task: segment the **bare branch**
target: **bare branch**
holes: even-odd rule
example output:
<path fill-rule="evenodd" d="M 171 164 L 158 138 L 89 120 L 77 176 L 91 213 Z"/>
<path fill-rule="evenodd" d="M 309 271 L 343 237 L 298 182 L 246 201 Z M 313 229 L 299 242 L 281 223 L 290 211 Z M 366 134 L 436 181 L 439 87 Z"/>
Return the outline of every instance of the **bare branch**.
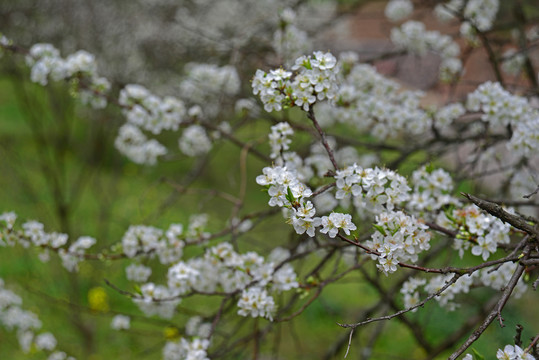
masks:
<path fill-rule="evenodd" d="M 393 314 L 365 320 L 361 322 L 353 324 L 344 324 L 336 323 L 340 326 L 346 328 L 354 328 L 370 323 L 383 320 L 388 320 L 406 313 L 423 306 L 427 302 L 439 295 L 457 281 L 461 275 L 456 274 L 448 281 L 447 281 L 445 285 L 436 292 L 430 295 L 422 301 L 415 305 L 406 309 L 404 309 Z"/>

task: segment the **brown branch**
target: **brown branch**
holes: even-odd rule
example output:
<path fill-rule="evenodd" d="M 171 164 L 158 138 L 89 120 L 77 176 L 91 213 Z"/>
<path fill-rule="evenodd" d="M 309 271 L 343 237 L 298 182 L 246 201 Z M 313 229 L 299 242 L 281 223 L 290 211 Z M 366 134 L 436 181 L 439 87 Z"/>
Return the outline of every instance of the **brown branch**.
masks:
<path fill-rule="evenodd" d="M 461 275 L 470 274 L 480 269 L 494 265 L 501 264 L 507 262 L 516 261 L 520 258 L 516 254 L 516 249 L 512 253 L 505 257 L 500 259 L 488 261 L 472 267 L 464 268 L 449 267 L 437 268 L 430 268 L 419 265 L 410 264 L 401 262 L 398 263 L 399 267 L 408 268 L 428 273 L 435 273 L 444 274 L 453 273 Z M 366 246 L 358 242 L 349 239 L 339 233 L 338 232 L 337 236 L 348 243 L 358 247 L 364 250 L 368 254 L 379 256 L 382 255 L 377 251 L 373 250 Z M 523 242 L 527 241 L 527 238 L 523 238 Z M 521 246 L 517 246 L 518 249 Z"/>
<path fill-rule="evenodd" d="M 537 343 L 539 340 L 539 334 L 537 334 L 530 344 L 525 350 L 526 354 L 527 352 L 528 354 Z"/>
<path fill-rule="evenodd" d="M 313 193 L 311 196 L 313 198 L 321 194 L 331 188 L 335 186 L 336 184 L 336 182 L 334 182 L 329 184 L 328 184 L 324 186 L 318 190 L 314 192 Z"/>
<path fill-rule="evenodd" d="M 530 198 L 539 192 L 539 184 L 534 191 L 529 194 L 523 196 L 523 198 L 529 199 Z"/>
<path fill-rule="evenodd" d="M 517 268 L 509 281 L 496 305 L 492 309 L 483 322 L 468 338 L 461 346 L 461 347 L 450 356 L 448 360 L 455 360 L 469 348 L 482 334 L 488 327 L 496 317 L 500 315 L 502 310 L 505 306 L 524 271 L 525 267 L 520 264 L 518 264 Z M 524 260 L 529 256 L 530 248 L 528 245 L 525 250 Z"/>
<path fill-rule="evenodd" d="M 516 327 L 516 332 L 514 338 L 514 343 L 520 347 L 522 346 L 522 342 L 521 337 L 523 329 L 523 326 L 519 324 L 517 324 Z"/>
<path fill-rule="evenodd" d="M 448 349 L 453 347 L 462 337 L 472 329 L 478 325 L 486 314 L 488 309 L 496 303 L 492 299 L 480 309 L 480 314 L 476 314 L 475 316 L 471 317 L 456 331 L 444 339 L 444 341 L 431 351 L 428 354 L 425 360 L 432 360 L 436 358 L 439 354 Z"/>
<path fill-rule="evenodd" d="M 458 234 L 458 231 L 451 230 L 443 227 L 435 223 L 429 222 L 425 222 L 425 226 L 426 225 L 431 229 L 440 232 L 449 236 L 453 238 Z"/>
<path fill-rule="evenodd" d="M 535 227 L 529 224 L 524 220 L 520 217 L 509 213 L 506 211 L 499 205 L 486 200 L 481 199 L 470 194 L 464 193 L 461 194 L 472 202 L 477 206 L 492 215 L 507 223 L 508 223 L 514 227 L 524 231 L 534 238 L 539 239 L 539 231 L 536 230 Z"/>
<path fill-rule="evenodd" d="M 321 138 L 321 141 L 326 150 L 331 162 L 333 164 L 335 171 L 339 168 L 334 156 L 333 151 L 329 145 L 326 139 L 325 133 L 324 132 L 321 128 L 315 117 L 313 107 L 310 107 L 309 111 L 307 113 L 308 118 L 312 121 Z"/>

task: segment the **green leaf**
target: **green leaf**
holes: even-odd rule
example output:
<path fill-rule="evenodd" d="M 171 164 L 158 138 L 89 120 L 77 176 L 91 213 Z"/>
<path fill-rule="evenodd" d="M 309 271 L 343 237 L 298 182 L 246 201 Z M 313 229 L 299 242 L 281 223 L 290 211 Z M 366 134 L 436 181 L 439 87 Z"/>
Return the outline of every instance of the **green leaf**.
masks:
<path fill-rule="evenodd" d="M 485 357 L 480 354 L 476 349 L 475 351 L 475 348 L 470 349 L 472 350 L 473 354 L 473 359 L 476 360 L 485 360 Z"/>
<path fill-rule="evenodd" d="M 385 236 L 387 236 L 387 234 L 385 230 L 382 226 L 375 224 L 373 224 L 373 227 L 379 232 Z"/>
<path fill-rule="evenodd" d="M 293 204 L 295 201 L 295 199 L 293 195 L 291 189 L 290 191 L 290 187 L 287 187 L 287 193 L 286 198 L 289 202 Z"/>
<path fill-rule="evenodd" d="M 142 291 L 139 285 L 138 284 L 134 284 L 133 287 L 135 292 L 138 294 L 142 295 Z"/>
<path fill-rule="evenodd" d="M 447 218 L 454 223 L 458 222 L 457 221 L 452 215 L 455 208 L 455 206 L 453 205 L 451 205 L 444 209 L 444 213 Z"/>

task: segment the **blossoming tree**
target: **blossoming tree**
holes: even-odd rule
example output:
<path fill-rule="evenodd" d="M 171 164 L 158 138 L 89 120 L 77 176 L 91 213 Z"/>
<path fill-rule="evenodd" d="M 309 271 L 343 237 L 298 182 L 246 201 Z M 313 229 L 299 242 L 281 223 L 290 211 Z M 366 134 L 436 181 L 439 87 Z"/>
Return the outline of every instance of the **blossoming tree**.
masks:
<path fill-rule="evenodd" d="M 119 155 L 140 167 L 172 166 L 183 157 L 199 159 L 185 181 L 164 180 L 177 195 L 200 191 L 230 203 L 226 211 L 211 216 L 195 211 L 195 205 L 167 227 L 129 223 L 111 245 L 93 234 L 80 234 L 70 219 L 72 192 L 65 158 L 38 122 L 31 123 L 35 142 L 49 148 L 41 159 L 54 199 L 61 229 L 50 229 L 41 222 L 17 217 L 17 209 L 6 209 L 0 216 L 1 253 L 19 250 L 38 253 L 32 260 L 60 264 L 69 277 L 74 295 L 68 299 L 46 295 L 64 306 L 87 346 L 84 350 L 70 348 L 69 341 L 49 331 L 36 312 L 28 310 L 15 290 L 18 286 L 0 277 L 0 326 L 18 340 L 19 353 L 55 360 L 86 358 L 95 353 L 96 331 L 79 318 L 84 311 L 108 318 L 111 332 L 144 338 L 149 323 L 158 326 L 166 339 L 157 344 L 163 359 L 264 358 L 299 358 L 280 349 L 281 325 L 297 322 L 324 296 L 332 297 L 336 284 L 365 285 L 377 300 L 370 306 L 347 298 L 347 310 L 332 319 L 340 334 L 327 340 L 325 355 L 305 353 L 305 358 L 343 356 L 383 359 L 375 342 L 393 335 L 384 326 L 398 320 L 414 340 L 414 358 L 480 359 L 495 356 L 499 359 L 536 359 L 539 337 L 537 323 L 504 329 L 507 309 L 520 297 L 528 307 L 520 310 L 537 321 L 537 295 L 539 255 L 537 153 L 539 149 L 538 64 L 539 26 L 527 18 L 534 8 L 524 1 L 506 5 L 494 0 L 409 1 L 391 0 L 385 6 L 385 15 L 394 25 L 390 33 L 392 49 L 369 59 L 353 51 L 312 51 L 316 43 L 302 25 L 315 32 L 358 8 L 342 6 L 320 25 L 311 17 L 322 4 L 299 1 L 256 1 L 246 10 L 240 1 L 228 0 L 218 4 L 203 0 L 174 5 L 176 26 L 191 35 L 184 38 L 185 49 L 198 46 L 214 56 L 205 62 L 189 62 L 165 95 L 150 89 L 159 83 L 141 79 L 142 85 L 126 82 L 118 69 L 103 77 L 100 57 L 82 49 L 65 56 L 51 43 L 24 44 L 6 28 L 0 39 L 0 55 L 33 83 L 74 98 L 84 114 L 111 114 L 114 124 L 101 127 L 115 133 L 114 146 Z M 376 71 L 376 61 L 409 54 L 419 57 L 434 53 L 439 57 L 439 80 L 447 94 L 442 105 L 429 103 L 424 93 L 408 89 Z M 204 170 L 213 167 L 223 144 L 237 147 L 240 163 L 234 191 L 220 178 L 221 187 L 202 189 Z M 484 53 L 495 78 L 476 84 L 469 93 L 460 93 L 470 56 L 476 52 Z M 75 296 L 85 275 L 81 267 L 102 264 L 106 275 L 88 292 L 88 304 Z M 515 340 L 498 344 L 483 355 L 472 346 L 487 330 L 495 327 Z M 433 339 L 423 313 L 436 307 L 449 323 L 445 337 Z M 427 13 L 452 25 L 450 34 L 428 29 L 421 20 Z M 114 295 L 135 306 L 111 307 L 107 299 Z M 231 28 L 225 39 L 217 31 L 222 20 Z M 123 267 L 121 276 L 106 270 L 113 263 Z M 514 12 L 507 18 L 498 15 L 500 5 Z M 379 324 L 374 332 L 362 331 L 373 323 Z M 276 234 L 287 234 L 286 242 L 275 238 Z M 451 318 L 456 313 L 467 313 L 466 318 Z M 300 338 L 308 342 L 311 335 L 305 331 Z M 228 11 L 240 17 L 223 19 Z M 391 356 L 410 358 L 398 351 Z M 145 6 L 164 6 L 160 1 Z M 256 230 L 269 222 L 271 228 Z"/>

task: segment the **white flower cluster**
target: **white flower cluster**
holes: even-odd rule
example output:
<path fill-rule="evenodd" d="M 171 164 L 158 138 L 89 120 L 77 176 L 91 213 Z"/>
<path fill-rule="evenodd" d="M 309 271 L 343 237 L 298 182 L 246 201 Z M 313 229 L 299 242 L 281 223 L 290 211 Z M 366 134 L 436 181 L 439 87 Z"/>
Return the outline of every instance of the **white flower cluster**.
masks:
<path fill-rule="evenodd" d="M 119 98 L 119 104 L 123 106 L 123 113 L 126 118 L 128 123 L 136 126 L 154 134 L 159 134 L 164 130 L 170 130 L 177 131 L 186 113 L 186 109 L 184 103 L 180 100 L 174 97 L 169 96 L 161 98 L 153 94 L 143 86 L 134 84 L 129 84 L 120 91 Z"/>
<path fill-rule="evenodd" d="M 170 289 L 166 286 L 158 285 L 151 282 L 141 285 L 140 290 L 141 296 L 133 299 L 133 301 L 146 316 L 152 316 L 156 315 L 165 319 L 170 319 L 174 316 L 176 308 L 181 301 L 181 299 Z"/>
<path fill-rule="evenodd" d="M 36 221 L 28 221 L 23 223 L 20 230 L 15 230 L 16 213 L 11 212 L 7 212 L 0 215 L 0 246 L 14 246 L 18 244 L 26 248 L 32 245 L 39 249 L 40 253 L 39 257 L 43 261 L 49 260 L 49 249 L 57 252 L 62 261 L 62 265 L 69 271 L 77 271 L 79 262 L 83 260 L 87 250 L 97 242 L 93 237 L 84 236 L 80 237 L 67 247 L 68 235 L 54 232 L 48 234 L 44 229 L 44 225 Z"/>
<path fill-rule="evenodd" d="M 186 340 L 185 338 L 182 338 L 177 341 L 168 341 L 163 349 L 163 360 L 209 360 L 207 353 L 207 349 L 210 343 L 208 339 L 200 339 L 196 338 L 191 341 Z"/>
<path fill-rule="evenodd" d="M 408 17 L 413 13 L 414 7 L 412 1 L 408 0 L 390 0 L 387 4 L 385 8 L 384 14 L 390 21 L 397 22 L 402 20 Z"/>
<path fill-rule="evenodd" d="M 318 51 L 311 56 L 302 56 L 295 60 L 295 65 L 291 67 L 295 74 L 284 69 L 272 70 L 268 74 L 261 70 L 257 70 L 252 82 L 253 93 L 259 96 L 264 105 L 264 109 L 268 112 L 274 111 L 279 111 L 289 106 L 297 106 L 308 112 L 315 102 L 326 99 L 330 100 L 334 99 L 337 88 L 336 81 L 338 71 L 337 60 L 331 53 L 325 53 Z"/>
<path fill-rule="evenodd" d="M 498 349 L 496 354 L 496 358 L 500 360 L 535 360 L 535 358 L 530 354 L 526 352 L 521 348 L 517 345 L 506 345 L 502 351 L 502 349 Z"/>
<path fill-rule="evenodd" d="M 98 76 L 97 70 L 97 66 L 94 55 L 82 50 L 75 52 L 64 59 L 60 57 L 60 53 L 52 44 L 39 43 L 33 45 L 30 49 L 26 57 L 26 63 L 31 69 L 31 81 L 45 86 L 48 82 L 49 78 L 55 81 L 75 79 L 79 79 L 83 82 L 83 86 L 78 86 L 78 91 L 84 104 L 88 104 L 97 109 L 106 107 L 107 101 L 104 95 L 110 90 L 110 84 L 108 80 Z"/>
<path fill-rule="evenodd" d="M 519 53 L 514 49 L 510 49 L 504 52 L 503 57 L 502 70 L 509 74 L 517 76 L 522 71 L 526 58 L 526 57 L 523 53 Z"/>
<path fill-rule="evenodd" d="M 205 114 L 211 117 L 217 116 L 221 112 L 222 105 L 220 102 L 223 96 L 232 97 L 239 93 L 241 86 L 240 78 L 235 68 L 230 65 L 220 67 L 213 64 L 195 63 L 190 63 L 185 66 L 186 76 L 179 85 L 181 95 L 184 100 L 189 103 L 203 106 Z"/>
<path fill-rule="evenodd" d="M 396 28 L 391 29 L 391 40 L 396 46 L 407 50 L 420 56 L 424 55 L 429 51 L 439 54 L 442 60 L 440 67 L 440 79 L 443 81 L 449 81 L 459 74 L 462 69 L 462 64 L 459 58 L 460 52 L 460 47 L 450 36 L 442 34 L 437 31 L 427 31 L 423 23 L 416 21 L 409 21 Z"/>
<path fill-rule="evenodd" d="M 465 18 L 481 31 L 486 31 L 491 29 L 497 13 L 499 8 L 499 0 L 470 0 L 466 2 L 463 14 Z"/>
<path fill-rule="evenodd" d="M 235 112 L 239 114 L 244 116 L 249 115 L 255 117 L 259 115 L 260 111 L 260 109 L 256 101 L 252 98 L 244 98 L 242 99 L 238 99 L 235 104 Z"/>
<path fill-rule="evenodd" d="M 413 172 L 412 181 L 414 185 L 414 189 L 410 201 L 406 204 L 413 210 L 423 212 L 427 211 L 430 212 L 441 209 L 444 205 L 453 204 L 458 205 L 460 201 L 450 195 L 453 189 L 453 183 L 450 174 L 442 169 L 430 169 L 426 165 Z"/>
<path fill-rule="evenodd" d="M 483 114 L 481 118 L 483 121 L 488 122 L 491 127 L 498 129 L 511 123 L 521 121 L 524 117 L 528 104 L 526 99 L 512 94 L 507 91 L 498 83 L 489 81 L 480 85 L 478 88 L 467 96 L 466 108 L 470 111 L 481 111 Z"/>
<path fill-rule="evenodd" d="M 296 275 L 292 267 L 288 264 L 283 265 L 276 271 L 277 264 L 270 257 L 269 262 L 259 255 L 253 252 L 249 252 L 244 254 L 237 254 L 229 243 L 221 243 L 207 251 L 203 259 L 198 259 L 188 262 L 194 269 L 198 269 L 205 278 L 198 281 L 193 285 L 196 290 L 203 291 L 214 291 L 220 287 L 227 292 L 236 291 L 244 288 L 252 282 L 256 282 L 256 287 L 262 288 L 267 287 L 271 290 L 278 291 L 287 291 L 299 286 L 296 280 Z M 208 269 L 213 269 L 217 270 L 211 275 L 203 272 Z"/>
<path fill-rule="evenodd" d="M 183 131 L 182 135 L 178 141 L 180 150 L 187 156 L 193 157 L 205 154 L 209 152 L 212 147 L 212 143 L 206 132 L 202 126 L 196 124 L 188 127 Z"/>
<path fill-rule="evenodd" d="M 303 199 L 310 197 L 312 195 L 312 191 L 304 184 L 299 180 L 296 172 L 281 166 L 263 167 L 263 174 L 256 177 L 257 184 L 267 187 L 270 198 L 268 203 L 270 206 L 289 207 L 293 207 L 293 202 L 296 201 L 300 204 Z"/>
<path fill-rule="evenodd" d="M 465 251 L 471 248 L 472 255 L 480 256 L 486 261 L 491 255 L 497 251 L 497 245 L 509 243 L 510 239 L 509 235 L 510 225 L 488 214 L 484 214 L 473 204 L 461 209 L 455 209 L 449 212 L 441 213 L 438 216 L 437 223 L 447 228 L 459 230 L 452 247 L 459 252 L 459 256 L 462 257 Z"/>
<path fill-rule="evenodd" d="M 153 94 L 142 86 L 129 84 L 120 92 L 119 101 L 128 123 L 121 127 L 115 145 L 117 149 L 135 163 L 142 164 L 154 165 L 158 157 L 167 154 L 166 148 L 154 139 L 149 140 L 140 129 L 148 131 L 156 135 L 165 130 L 177 131 L 187 115 L 195 119 L 203 116 L 201 105 L 204 105 L 204 114 L 216 116 L 220 109 L 219 94 L 230 96 L 237 94 L 240 88 L 240 80 L 235 68 L 231 66 L 218 67 L 210 64 L 187 64 L 188 75 L 180 85 L 180 90 L 185 100 L 195 104 L 187 110 L 183 101 L 171 96 L 161 98 Z M 180 150 L 188 156 L 198 156 L 206 153 L 212 148 L 212 142 L 202 126 L 194 124 L 185 129 L 178 141 Z"/>
<path fill-rule="evenodd" d="M 521 348 L 517 345 L 506 345 L 502 351 L 502 349 L 498 349 L 496 354 L 496 358 L 500 360 L 535 360 L 535 358 L 531 355 L 526 352 Z M 467 354 L 462 360 L 474 360 L 474 358 L 471 354 Z"/>
<path fill-rule="evenodd" d="M 212 324 L 209 322 L 202 322 L 202 318 L 199 316 L 192 316 L 187 322 L 185 326 L 185 331 L 186 335 L 195 337 L 204 338 L 209 338 L 210 336 Z"/>
<path fill-rule="evenodd" d="M 24 236 L 28 239 L 32 245 L 39 247 L 50 247 L 54 249 L 58 249 L 66 244 L 68 239 L 68 235 L 60 233 L 52 232 L 54 233 L 48 233 L 44 231 L 44 225 L 36 221 L 26 221 L 22 226 Z"/>
<path fill-rule="evenodd" d="M 507 91 L 498 83 L 488 82 L 482 84 L 473 92 L 468 95 L 466 107 L 470 111 L 482 111 L 482 120 L 489 123 L 490 128 L 499 129 L 507 125 L 512 125 L 513 134 L 507 146 L 518 155 L 525 156 L 529 156 L 536 153 L 539 148 L 539 111 L 531 106 L 526 98 L 512 94 Z"/>
<path fill-rule="evenodd" d="M 271 148 L 271 153 L 270 158 L 274 159 L 280 156 L 284 151 L 288 150 L 292 139 L 287 138 L 295 133 L 287 122 L 282 122 L 271 127 L 271 133 L 268 135 Z"/>
<path fill-rule="evenodd" d="M 189 292 L 195 285 L 204 274 L 192 267 L 185 263 L 181 261 L 168 268 L 167 279 L 167 284 L 173 296 L 180 296 L 185 294 Z"/>
<path fill-rule="evenodd" d="M 332 214 L 330 218 L 325 216 L 324 218 L 315 217 L 316 210 L 312 202 L 306 199 L 312 195 L 312 191 L 298 179 L 296 172 L 280 166 L 265 167 L 262 175 L 257 176 L 256 180 L 259 185 L 267 187 L 270 196 L 269 205 L 283 207 L 291 210 L 289 213 L 289 220 L 298 234 L 306 233 L 311 237 L 315 236 L 315 228 L 323 224 L 324 228 L 320 231 L 327 234 L 331 237 L 335 237 L 338 230 L 337 227 L 342 225 L 344 230 L 351 228 L 355 229 L 349 218 L 336 218 L 343 214 Z"/>
<path fill-rule="evenodd" d="M 476 278 L 476 274 L 475 274 L 462 276 L 454 283 L 448 287 L 445 291 L 435 298 L 441 306 L 450 311 L 454 311 L 459 305 L 453 301 L 458 293 L 468 293 L 474 282 L 474 278 Z M 436 293 L 450 281 L 453 276 L 452 274 L 447 274 L 445 275 L 439 275 L 433 278 L 425 285 L 424 289 L 426 293 L 431 294 Z"/>
<path fill-rule="evenodd" d="M 140 283 L 146 282 L 151 275 L 152 271 L 153 270 L 149 267 L 139 264 L 134 263 L 132 264 L 131 264 L 125 268 L 126 274 L 127 279 L 130 281 L 137 282 L 142 282 Z"/>
<path fill-rule="evenodd" d="M 539 111 L 528 106 L 524 110 L 525 112 L 523 118 L 521 118 L 519 122 L 519 114 L 515 114 L 517 118 L 513 123 L 513 133 L 511 139 L 508 144 L 509 149 L 515 152 L 515 154 L 530 158 L 536 154 L 539 149 Z"/>
<path fill-rule="evenodd" d="M 505 263 L 500 266 L 496 268 L 488 268 L 482 269 L 479 273 L 479 278 L 481 282 L 481 285 L 487 286 L 493 289 L 500 291 L 504 289 L 507 285 L 516 269 L 519 264 L 509 263 Z M 527 286 L 524 282 L 522 278 L 520 278 L 515 287 L 513 291 L 513 296 L 516 298 L 520 298 L 527 289 Z"/>
<path fill-rule="evenodd" d="M 127 123 L 120 127 L 118 136 L 115 140 L 114 144 L 117 150 L 135 163 L 140 164 L 155 165 L 157 161 L 157 157 L 167 154 L 167 149 L 155 139 L 149 140 L 137 126 Z"/>
<path fill-rule="evenodd" d="M 445 3 L 440 3 L 436 5 L 434 9 L 434 13 L 438 20 L 445 22 L 455 19 L 456 15 L 462 10 L 464 4 L 464 0 L 451 0 Z"/>
<path fill-rule="evenodd" d="M 328 235 L 329 237 L 334 238 L 338 233 L 339 229 L 341 229 L 347 234 L 345 235 L 350 235 L 350 231 L 356 230 L 357 228 L 355 224 L 352 221 L 351 215 L 347 214 L 337 213 L 332 213 L 328 216 L 324 216 L 320 219 L 320 223 L 323 228 L 319 231 Z"/>
<path fill-rule="evenodd" d="M 20 331 L 26 331 L 32 329 L 37 330 L 41 328 L 42 324 L 37 315 L 29 311 L 23 310 L 19 307 L 23 304 L 21 298 L 12 291 L 5 288 L 3 280 L 0 277 L 0 322 L 9 330 L 16 329 Z"/>
<path fill-rule="evenodd" d="M 420 286 L 424 286 L 426 284 L 426 280 L 422 278 L 420 279 L 413 277 L 403 283 L 402 287 L 400 291 L 404 298 L 404 307 L 409 308 L 416 305 L 420 302 L 420 295 L 418 290 L 416 289 Z M 417 311 L 417 308 L 411 311 L 413 312 Z"/>
<path fill-rule="evenodd" d="M 342 170 L 338 170 L 335 175 L 337 191 L 335 195 L 336 199 L 348 199 L 352 194 L 353 198 L 353 202 L 357 209 L 366 209 L 374 213 L 376 213 L 387 210 L 393 210 L 395 206 L 409 199 L 409 193 L 410 189 L 405 178 L 393 171 L 388 169 L 370 168 L 363 168 L 354 164 Z"/>
<path fill-rule="evenodd" d="M 207 239 L 210 235 L 210 233 L 206 232 L 206 227 L 209 219 L 207 214 L 194 214 L 190 216 L 189 221 L 185 235 L 185 240 L 187 243 L 194 242 L 199 242 L 202 240 Z M 175 225 L 173 232 L 171 227 L 167 233 L 167 237 L 175 236 L 176 237 L 181 234 L 181 229 Z"/>
<path fill-rule="evenodd" d="M 439 109 L 434 116 L 435 120 L 434 125 L 436 129 L 444 134 L 450 134 L 451 129 L 450 126 L 453 122 L 466 113 L 466 109 L 464 107 L 461 103 L 453 103 L 445 106 Z"/>
<path fill-rule="evenodd" d="M 367 241 L 367 246 L 380 254 L 379 256 L 372 254 L 373 260 L 377 259 L 379 263 L 377 267 L 386 274 L 395 272 L 399 262 L 416 262 L 418 259 L 418 253 L 430 249 L 430 232 L 427 231 L 428 227 L 418 221 L 415 217 L 404 214 L 401 210 L 396 212 L 384 212 L 376 216 L 375 232 L 372 235 L 371 240 Z"/>
<path fill-rule="evenodd" d="M 36 335 L 35 332 L 42 328 L 42 324 L 37 315 L 30 311 L 21 309 L 22 302 L 21 298 L 12 291 L 5 288 L 3 279 L 0 277 L 0 324 L 9 331 L 16 330 L 20 347 L 23 353 L 28 354 L 31 350 L 43 351 L 49 354 L 48 360 L 75 360 L 75 358 L 68 356 L 62 351 L 55 351 L 57 345 L 57 341 L 53 334 L 49 332 L 40 333 Z"/>
<path fill-rule="evenodd" d="M 426 139 L 425 132 L 431 125 L 431 117 L 419 107 L 422 93 L 409 91 L 400 91 L 400 86 L 395 82 L 384 77 L 376 72 L 375 68 L 366 64 L 355 64 L 340 82 L 340 85 L 335 98 L 335 106 L 324 106 L 316 110 L 323 110 L 322 118 L 330 118 L 352 126 L 361 131 L 368 131 L 370 135 L 382 140 L 391 137 L 402 136 L 403 132 L 417 135 L 422 134 L 422 140 Z"/>
<path fill-rule="evenodd" d="M 279 17 L 280 23 L 273 36 L 272 45 L 276 53 L 280 58 L 282 63 L 288 65 L 292 65 L 295 59 L 305 53 L 311 51 L 312 44 L 306 32 L 298 28 L 294 23 L 296 19 L 296 14 L 294 10 L 290 8 L 286 8 L 281 12 Z"/>
<path fill-rule="evenodd" d="M 96 239 L 88 236 L 80 236 L 76 241 L 71 244 L 67 250 L 63 248 L 58 250 L 58 254 L 62 260 L 62 264 L 69 272 L 78 271 L 78 263 L 83 260 L 87 249 L 91 247 L 96 243 Z"/>
<path fill-rule="evenodd" d="M 185 243 L 181 236 L 183 232 L 183 226 L 180 224 L 172 224 L 166 232 L 155 227 L 138 225 L 131 225 L 122 238 L 122 247 L 124 252 L 127 257 L 132 258 L 138 255 L 145 255 L 150 256 L 157 255 L 161 264 L 168 264 L 176 262 L 180 260 L 182 256 Z M 139 266 L 135 266 L 128 271 L 128 277 L 135 279 L 140 279 L 149 277 L 148 271 L 143 269 Z M 143 280 L 133 280 L 136 281 L 145 281 Z"/>
<path fill-rule="evenodd" d="M 459 13 L 468 20 L 462 22 L 460 28 L 460 34 L 474 45 L 479 44 L 475 27 L 480 31 L 486 31 L 491 29 L 497 14 L 499 7 L 499 0 L 470 0 L 465 2 L 464 0 L 451 0 L 448 2 L 439 4 L 435 7 L 434 12 L 438 19 L 445 22 L 456 18 Z"/>
<path fill-rule="evenodd" d="M 208 249 L 202 257 L 194 257 L 186 261 L 178 261 L 167 270 L 167 286 L 146 283 L 141 286 L 142 296 L 133 300 L 146 315 L 158 315 L 165 318 L 169 318 L 173 316 L 176 307 L 181 301 L 181 296 L 193 292 L 211 292 L 222 291 L 230 293 L 241 290 L 250 296 L 241 296 L 238 305 L 243 311 L 240 315 L 262 316 L 270 319 L 275 305 L 268 291 L 288 291 L 298 287 L 297 277 L 292 267 L 288 264 L 281 264 L 276 262 L 277 258 L 289 258 L 288 252 L 277 257 L 272 255 L 266 262 L 263 257 L 254 252 L 250 252 L 243 254 L 236 253 L 230 243 L 222 243 Z M 253 305 L 252 301 L 259 305 L 266 304 L 266 308 L 259 308 L 260 313 L 254 313 L 247 308 Z M 258 297 L 253 296 L 258 291 Z"/>
<path fill-rule="evenodd" d="M 238 302 L 238 315 L 244 316 L 258 317 L 263 317 L 269 319 L 270 321 L 274 320 L 272 316 L 275 310 L 275 306 L 274 299 L 270 296 L 268 296 L 267 291 L 257 287 L 251 287 L 248 289 L 243 291 L 239 301 Z"/>

